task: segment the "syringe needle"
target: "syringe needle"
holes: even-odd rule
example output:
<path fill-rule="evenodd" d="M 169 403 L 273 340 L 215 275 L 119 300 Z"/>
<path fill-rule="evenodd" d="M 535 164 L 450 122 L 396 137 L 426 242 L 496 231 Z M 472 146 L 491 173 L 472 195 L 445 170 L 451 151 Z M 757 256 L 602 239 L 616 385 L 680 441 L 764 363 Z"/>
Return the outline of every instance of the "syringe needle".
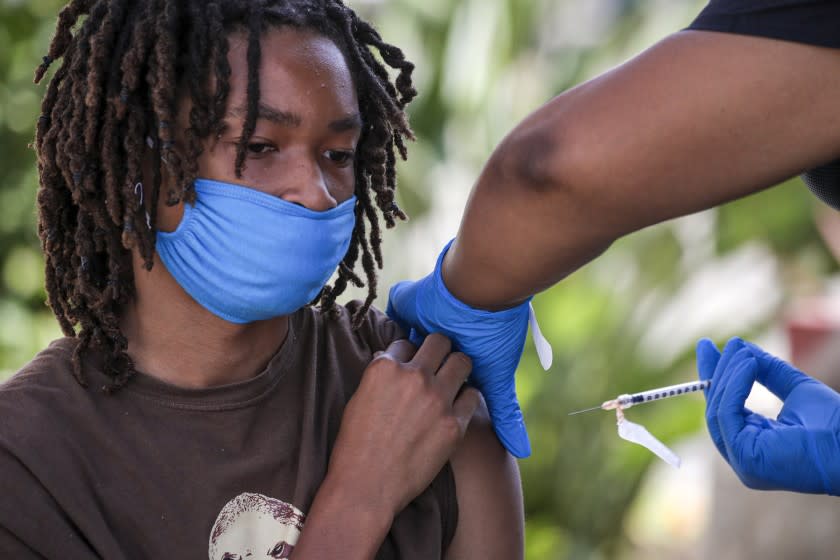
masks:
<path fill-rule="evenodd" d="M 597 407 L 593 407 L 582 410 L 577 411 L 568 413 L 568 415 L 574 415 L 589 411 L 598 410 L 602 409 L 602 406 L 595 406 Z"/>

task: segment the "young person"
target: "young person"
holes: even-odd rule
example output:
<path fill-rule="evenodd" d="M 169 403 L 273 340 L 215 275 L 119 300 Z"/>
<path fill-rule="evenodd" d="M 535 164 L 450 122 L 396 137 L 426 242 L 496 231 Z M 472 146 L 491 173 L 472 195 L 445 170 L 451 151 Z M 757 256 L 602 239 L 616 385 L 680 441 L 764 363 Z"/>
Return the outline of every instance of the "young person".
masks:
<path fill-rule="evenodd" d="M 524 516 L 516 464 L 495 439 L 477 391 L 462 387 L 471 365 L 442 335 L 428 337 L 416 351 L 397 326 L 369 306 L 375 295 L 381 219 L 390 227 L 403 214 L 394 202 L 396 154 L 405 157 L 405 140 L 412 136 L 403 108 L 414 96 L 411 62 L 339 0 L 73 0 L 61 11 L 54 39 L 35 77 L 40 81 L 54 61 L 62 60 L 47 88 L 37 128 L 39 232 L 45 254 L 48 300 L 66 336 L 50 345 L 0 389 L 0 550 L 19 558 L 248 558 L 521 558 Z M 340 306 L 335 300 L 349 283 L 368 285 L 367 301 Z M 360 260 L 364 281 L 353 270 Z M 337 267 L 337 281 L 324 286 Z M 387 66 L 399 72 L 392 83 Z"/>
<path fill-rule="evenodd" d="M 518 309 L 533 294 L 549 287 L 603 252 L 616 239 L 644 227 L 746 196 L 803 172 L 811 190 L 836 209 L 840 209 L 840 72 L 840 3 L 826 0 L 712 0 L 687 30 L 673 34 L 622 65 L 564 93 L 539 108 L 512 131 L 492 155 L 470 197 L 457 237 L 444 251 L 433 274 L 419 281 L 399 284 L 391 290 L 388 313 L 421 340 L 425 332 L 444 332 L 479 365 L 495 357 L 495 345 L 483 343 L 484 335 L 474 319 L 489 311 Z M 707 340 L 697 345 L 700 378 L 713 379 L 707 410 L 708 429 L 723 457 L 749 487 L 840 494 L 840 395 L 752 345 L 735 339 L 721 353 Z M 514 440 L 526 449 L 527 437 L 514 390 L 514 360 L 483 378 L 482 387 L 490 387 L 488 403 L 502 441 Z M 754 379 L 765 384 L 786 402 L 776 423 L 743 408 Z M 527 314 L 519 312 L 519 325 L 527 324 Z"/>

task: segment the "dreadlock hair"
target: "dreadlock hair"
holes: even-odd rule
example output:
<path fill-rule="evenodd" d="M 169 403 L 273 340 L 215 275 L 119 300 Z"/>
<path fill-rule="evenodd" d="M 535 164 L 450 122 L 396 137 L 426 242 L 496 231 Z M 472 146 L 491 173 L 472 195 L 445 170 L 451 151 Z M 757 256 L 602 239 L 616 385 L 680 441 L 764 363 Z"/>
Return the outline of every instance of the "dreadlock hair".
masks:
<path fill-rule="evenodd" d="M 399 49 L 383 41 L 377 31 L 339 0 L 71 0 L 59 14 L 55 35 L 43 61 L 34 73 L 38 84 L 54 60 L 62 58 L 43 99 L 35 140 L 40 183 L 37 200 L 39 216 L 38 231 L 45 257 L 47 299 L 65 335 L 80 338 L 72 357 L 74 377 L 83 385 L 82 354 L 93 345 L 105 351 L 104 371 L 111 381 L 103 390 L 110 392 L 123 386 L 135 372 L 118 319 L 118 312 L 135 294 L 129 251 L 136 248 L 148 270 L 153 266 L 157 206 L 164 174 L 173 180 L 165 195 L 167 204 L 195 201 L 194 183 L 203 140 L 220 130 L 229 92 L 228 34 L 243 29 L 247 37 L 247 112 L 235 163 L 235 173 L 240 178 L 258 113 L 260 38 L 271 27 L 284 26 L 311 29 L 331 39 L 343 53 L 354 80 L 364 125 L 355 157 L 356 223 L 348 250 L 339 267 L 337 279 L 312 301 L 334 316 L 336 299 L 350 283 L 360 287 L 366 284 L 352 271 L 360 257 L 369 295 L 352 317 L 357 327 L 376 295 L 376 267 L 382 268 L 379 210 L 388 228 L 406 217 L 394 200 L 396 153 L 406 159 L 405 139 L 414 139 L 403 108 L 417 94 L 410 79 L 414 67 Z M 185 84 L 192 103 L 183 146 L 176 146 L 174 126 L 179 84 Z M 147 146 L 153 155 L 152 184 L 143 200 L 141 166 Z M 399 72 L 392 83 L 385 65 Z"/>

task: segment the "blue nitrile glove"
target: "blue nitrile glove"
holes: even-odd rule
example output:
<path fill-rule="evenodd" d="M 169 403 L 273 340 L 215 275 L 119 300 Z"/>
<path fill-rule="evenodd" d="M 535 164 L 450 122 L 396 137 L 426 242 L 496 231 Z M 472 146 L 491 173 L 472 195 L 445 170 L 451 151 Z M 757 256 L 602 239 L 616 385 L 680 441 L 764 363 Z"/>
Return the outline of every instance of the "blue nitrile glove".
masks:
<path fill-rule="evenodd" d="M 444 285 L 441 270 L 443 259 L 452 241 L 442 251 L 431 274 L 417 281 L 406 281 L 398 283 L 391 288 L 386 313 L 407 331 L 412 342 L 418 346 L 426 335 L 438 332 L 450 338 L 454 350 L 461 351 L 472 359 L 473 369 L 468 381 L 484 395 L 496 434 L 506 449 L 517 458 L 530 456 L 531 449 L 522 414 L 515 392 L 514 374 L 523 352 L 529 321 L 529 300 L 513 308 L 495 312 L 475 309 L 456 299 Z"/>
<path fill-rule="evenodd" d="M 721 354 L 709 339 L 701 339 L 697 346 L 697 362 L 700 380 L 712 379 L 712 383 L 706 394 L 707 404 L 706 420 L 710 434 L 716 446 L 744 484 L 749 488 L 765 490 L 780 490 L 837 495 L 840 490 L 840 394 L 751 343 L 735 338 L 729 341 Z M 754 381 L 758 381 L 782 400 L 784 405 L 775 421 L 743 407 Z"/>

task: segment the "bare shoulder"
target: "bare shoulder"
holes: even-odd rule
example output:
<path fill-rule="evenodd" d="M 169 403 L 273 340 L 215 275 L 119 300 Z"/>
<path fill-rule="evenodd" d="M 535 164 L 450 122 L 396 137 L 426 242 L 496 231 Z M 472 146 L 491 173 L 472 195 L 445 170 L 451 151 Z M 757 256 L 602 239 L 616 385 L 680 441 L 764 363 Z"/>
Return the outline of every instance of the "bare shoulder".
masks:
<path fill-rule="evenodd" d="M 496 437 L 485 405 L 482 401 L 469 425 L 464 439 L 451 459 L 455 480 L 459 512 L 457 529 L 452 543 L 447 551 L 446 558 L 464 560 L 474 559 L 491 560 L 497 558 L 505 560 L 523 558 L 524 536 L 524 516 L 521 486 L 518 466 L 515 460 L 503 447 Z"/>

